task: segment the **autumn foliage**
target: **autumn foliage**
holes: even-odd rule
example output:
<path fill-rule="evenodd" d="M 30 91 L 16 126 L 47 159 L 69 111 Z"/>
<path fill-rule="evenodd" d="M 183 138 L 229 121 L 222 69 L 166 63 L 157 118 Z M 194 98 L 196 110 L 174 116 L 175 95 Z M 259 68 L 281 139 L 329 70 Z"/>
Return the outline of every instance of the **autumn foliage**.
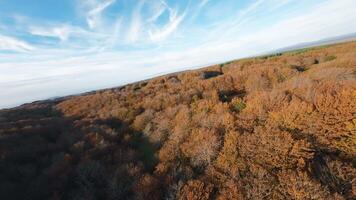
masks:
<path fill-rule="evenodd" d="M 167 75 L 121 87 L 53 100 L 32 103 L 15 108 L 0 111 L 0 199 L 194 199 L 199 200 L 220 199 L 356 199 L 356 42 L 335 45 L 235 61 L 202 69 Z"/>

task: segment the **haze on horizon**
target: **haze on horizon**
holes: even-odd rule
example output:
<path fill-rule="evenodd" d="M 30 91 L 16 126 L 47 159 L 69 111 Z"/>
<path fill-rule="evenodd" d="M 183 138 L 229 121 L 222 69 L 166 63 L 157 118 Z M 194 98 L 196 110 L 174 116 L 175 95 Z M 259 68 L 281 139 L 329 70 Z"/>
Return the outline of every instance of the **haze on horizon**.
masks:
<path fill-rule="evenodd" d="M 11 107 L 27 102 L 58 96 L 73 94 L 102 88 L 118 86 L 123 84 L 148 78 L 158 74 L 178 71 L 272 51 L 281 48 L 293 45 L 356 32 L 356 9 L 354 0 L 259 0 L 255 1 L 239 0 L 184 0 L 180 1 L 166 0 L 67 0 L 57 1 L 35 0 L 1 0 L 0 7 L 0 108 Z"/>

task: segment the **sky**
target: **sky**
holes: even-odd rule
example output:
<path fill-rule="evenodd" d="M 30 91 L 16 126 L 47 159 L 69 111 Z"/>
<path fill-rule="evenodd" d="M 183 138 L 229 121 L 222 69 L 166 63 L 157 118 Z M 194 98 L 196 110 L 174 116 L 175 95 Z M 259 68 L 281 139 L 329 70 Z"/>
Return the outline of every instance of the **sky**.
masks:
<path fill-rule="evenodd" d="M 7 108 L 34 101 L 117 86 L 162 74 L 205 66 L 234 59 L 256 55 L 293 45 L 356 32 L 356 11 L 355 0 L 201 0 L 57 0 L 0 0 L 0 108 Z"/>

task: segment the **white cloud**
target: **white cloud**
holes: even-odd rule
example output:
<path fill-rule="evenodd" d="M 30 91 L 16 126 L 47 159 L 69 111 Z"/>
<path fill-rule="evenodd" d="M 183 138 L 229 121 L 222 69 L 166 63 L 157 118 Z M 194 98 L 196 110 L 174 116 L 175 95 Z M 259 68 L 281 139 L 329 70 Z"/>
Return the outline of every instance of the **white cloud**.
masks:
<path fill-rule="evenodd" d="M 273 10 L 280 8 L 292 2 L 294 0 L 272 0 L 271 4 L 273 4 L 272 9 Z"/>
<path fill-rule="evenodd" d="M 109 48 L 113 47 L 117 44 L 119 37 L 120 32 L 122 25 L 122 18 L 118 18 L 113 26 L 113 32 L 106 38 L 101 46 L 99 46 L 98 51 L 103 51 Z"/>
<path fill-rule="evenodd" d="M 26 52 L 30 51 L 35 50 L 35 47 L 31 45 L 24 41 L 22 41 L 18 39 L 12 37 L 6 36 L 0 34 L 0 50 L 8 50 L 22 52 Z"/>
<path fill-rule="evenodd" d="M 138 4 L 136 8 L 134 10 L 131 17 L 131 21 L 130 26 L 126 34 L 126 38 L 127 42 L 132 43 L 137 42 L 135 41 L 139 40 L 140 35 L 142 26 L 143 26 L 142 21 L 141 11 L 145 1 L 141 0 Z"/>
<path fill-rule="evenodd" d="M 199 8 L 203 7 L 208 3 L 209 3 L 210 0 L 201 0 L 200 5 L 199 3 Z"/>
<path fill-rule="evenodd" d="M 5 95 L 0 95 L 0 107 L 61 95 L 71 94 L 101 88 L 110 87 L 151 77 L 158 74 L 172 72 L 220 62 L 235 58 L 258 54 L 295 43 L 306 42 L 333 36 L 355 32 L 356 28 L 356 10 L 353 0 L 332 0 L 321 3 L 316 3 L 307 10 L 294 10 L 292 14 L 288 13 L 271 24 L 262 26 L 256 31 L 254 26 L 249 33 L 244 29 L 245 25 L 256 21 L 259 13 L 269 14 L 274 6 L 268 3 L 277 0 L 260 0 L 249 5 L 242 11 L 233 13 L 227 18 L 215 20 L 216 24 L 198 27 L 189 27 L 185 20 L 190 20 L 192 13 L 185 9 L 182 14 L 178 8 L 170 8 L 164 0 L 161 5 L 151 10 L 158 11 L 145 13 L 143 7 L 144 1 L 140 1 L 125 24 L 126 16 L 117 16 L 110 25 L 102 30 L 83 28 L 79 30 L 70 25 L 61 31 L 55 29 L 63 26 L 57 25 L 33 29 L 33 34 L 58 38 L 69 43 L 91 51 L 78 51 L 74 48 L 65 45 L 51 49 L 38 49 L 30 54 L 18 55 L 0 54 L 0 90 Z M 0 49 L 9 49 L 19 51 L 29 51 L 35 49 L 31 45 L 17 39 L 0 35 Z M 144 47 L 139 49 L 132 48 L 128 51 L 115 50 L 112 46 L 126 44 L 133 41 L 135 47 Z M 169 14 L 169 18 L 163 25 L 160 17 L 164 14 Z M 92 12 L 98 15 L 109 5 L 103 6 Z M 168 40 L 172 35 L 183 37 L 173 40 Z M 79 37 L 78 41 L 71 41 L 75 35 Z M 193 34 L 199 41 L 191 40 Z M 285 5 L 286 0 L 277 6 Z M 208 5 L 215 6 L 212 0 Z M 97 0 L 88 0 L 96 4 Z M 157 46 L 158 41 L 165 41 Z M 151 44 L 150 39 L 156 42 Z M 90 10 L 95 10 L 93 5 Z M 126 31 L 124 24 L 128 27 Z"/>
<path fill-rule="evenodd" d="M 150 22 L 154 22 L 163 14 L 166 9 L 166 7 L 161 3 L 157 3 L 159 4 L 155 4 L 155 10 L 154 8 L 153 13 L 151 17 L 149 17 L 147 21 Z"/>
<path fill-rule="evenodd" d="M 100 2 L 94 1 L 96 2 L 89 1 L 90 4 L 91 2 L 91 7 L 89 11 L 87 13 L 87 18 L 86 18 L 89 28 L 92 29 L 96 28 L 100 23 L 101 17 L 102 12 L 108 7 L 114 3 L 115 3 L 116 0 L 105 0 Z"/>
<path fill-rule="evenodd" d="M 177 17 L 176 15 L 171 18 L 170 19 L 169 23 L 166 24 L 163 28 L 159 30 L 154 32 L 152 31 L 149 32 L 151 40 L 155 42 L 160 41 L 165 39 L 175 31 L 178 27 L 184 18 L 185 17 L 185 13 Z"/>
<path fill-rule="evenodd" d="M 162 1 L 161 0 L 162 3 L 168 11 L 169 13 L 169 21 L 161 28 L 159 28 L 155 30 L 149 30 L 149 35 L 152 41 L 155 42 L 161 41 L 164 40 L 173 33 L 174 33 L 180 24 L 184 19 L 186 15 L 186 10 L 180 15 L 178 15 L 178 10 L 176 9 L 171 8 L 166 2 Z"/>
<path fill-rule="evenodd" d="M 286 46 L 298 43 L 308 42 L 349 33 L 355 32 L 356 28 L 356 23 L 354 19 L 356 19 L 356 11 L 353 0 L 333 0 L 320 4 L 310 11 L 310 12 L 287 19 L 282 20 L 272 26 L 266 28 L 261 31 L 247 37 L 246 38 L 263 43 L 268 44 L 268 46 L 276 48 L 277 47 Z"/>
<path fill-rule="evenodd" d="M 62 41 L 66 41 L 72 32 L 74 32 L 73 27 L 72 27 L 65 25 L 60 25 L 62 26 L 52 27 L 30 27 L 30 33 L 33 35 L 49 37 L 54 37 L 59 39 Z"/>

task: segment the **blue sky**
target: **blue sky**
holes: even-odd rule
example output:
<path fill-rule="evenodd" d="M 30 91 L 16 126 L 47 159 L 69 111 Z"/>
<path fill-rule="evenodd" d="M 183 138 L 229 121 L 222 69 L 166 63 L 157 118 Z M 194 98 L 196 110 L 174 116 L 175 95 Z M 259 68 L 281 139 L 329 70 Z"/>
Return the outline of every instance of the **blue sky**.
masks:
<path fill-rule="evenodd" d="M 197 0 L 50 0 L 0 0 L 0 108 L 9 107 L 32 101 L 121 85 L 127 83 L 151 77 L 159 74 L 194 68 L 238 58 L 260 54 L 291 45 L 356 32 L 356 8 L 354 0 Z"/>

